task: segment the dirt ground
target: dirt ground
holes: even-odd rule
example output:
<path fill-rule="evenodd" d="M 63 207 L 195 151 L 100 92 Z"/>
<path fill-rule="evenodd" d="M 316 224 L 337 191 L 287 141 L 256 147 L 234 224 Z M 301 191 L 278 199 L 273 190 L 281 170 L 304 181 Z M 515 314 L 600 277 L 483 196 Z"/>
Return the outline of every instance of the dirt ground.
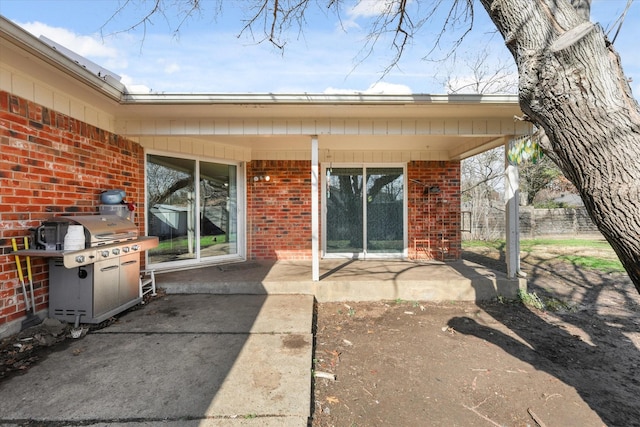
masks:
<path fill-rule="evenodd" d="M 640 297 L 626 275 L 597 273 L 559 261 L 556 253 L 542 253 L 524 258 L 522 269 L 528 276 L 528 292 L 535 292 L 548 307 L 544 311 L 515 302 L 497 301 L 481 303 L 394 301 L 367 303 L 324 303 L 318 305 L 314 362 L 315 376 L 312 427 L 345 426 L 604 426 L 640 426 L 640 408 L 637 403 L 640 392 Z M 464 258 L 503 270 L 500 254 L 475 249 L 464 253 Z M 328 373 L 336 378 L 320 378 Z"/>

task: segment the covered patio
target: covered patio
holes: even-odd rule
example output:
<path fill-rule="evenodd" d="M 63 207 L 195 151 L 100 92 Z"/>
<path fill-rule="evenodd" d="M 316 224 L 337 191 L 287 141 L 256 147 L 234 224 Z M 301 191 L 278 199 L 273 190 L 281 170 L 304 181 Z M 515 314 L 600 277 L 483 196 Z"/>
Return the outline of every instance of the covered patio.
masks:
<path fill-rule="evenodd" d="M 320 263 L 320 281 L 315 281 L 311 279 L 312 261 L 274 261 L 262 260 L 218 265 L 156 274 L 156 286 L 172 294 L 208 293 L 213 294 L 313 294 L 318 302 L 337 301 L 372 301 L 376 300 L 435 301 L 463 300 L 472 301 L 493 299 L 499 296 L 507 298 L 515 297 L 519 289 L 524 289 L 527 283 L 523 278 L 509 278 L 505 274 L 465 260 L 449 262 L 428 261 L 335 259 L 322 259 Z"/>

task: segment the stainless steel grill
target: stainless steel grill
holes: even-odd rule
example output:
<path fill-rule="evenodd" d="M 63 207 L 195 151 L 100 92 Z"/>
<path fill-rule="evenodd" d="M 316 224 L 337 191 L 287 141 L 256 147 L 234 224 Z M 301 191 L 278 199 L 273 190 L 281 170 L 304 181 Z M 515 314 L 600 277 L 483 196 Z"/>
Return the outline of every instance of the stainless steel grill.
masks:
<path fill-rule="evenodd" d="M 66 217 L 70 224 L 76 224 L 84 226 L 85 248 L 72 251 L 61 251 L 60 255 L 49 258 L 50 275 L 49 316 L 64 321 L 78 323 L 99 323 L 139 303 L 141 299 L 139 286 L 140 268 L 140 253 L 158 245 L 158 237 L 139 237 L 135 223 L 115 215 L 90 215 L 82 216 Z"/>

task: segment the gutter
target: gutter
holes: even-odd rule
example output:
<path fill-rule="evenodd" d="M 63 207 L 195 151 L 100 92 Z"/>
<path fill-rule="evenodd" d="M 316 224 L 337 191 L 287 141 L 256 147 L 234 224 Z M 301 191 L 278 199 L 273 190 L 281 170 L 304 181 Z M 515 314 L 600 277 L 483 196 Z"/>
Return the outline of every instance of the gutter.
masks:
<path fill-rule="evenodd" d="M 518 95 L 492 95 L 472 94 L 462 95 L 458 94 L 444 95 L 416 94 L 407 95 L 361 94 L 284 94 L 262 93 L 231 93 L 225 94 L 189 93 L 161 93 L 139 94 L 125 93 L 122 100 L 122 104 L 129 105 L 198 105 L 225 104 L 243 104 L 247 105 L 268 104 L 292 104 L 325 105 L 337 104 L 344 105 L 402 105 L 457 104 L 461 105 L 476 104 L 495 104 L 518 105 Z"/>

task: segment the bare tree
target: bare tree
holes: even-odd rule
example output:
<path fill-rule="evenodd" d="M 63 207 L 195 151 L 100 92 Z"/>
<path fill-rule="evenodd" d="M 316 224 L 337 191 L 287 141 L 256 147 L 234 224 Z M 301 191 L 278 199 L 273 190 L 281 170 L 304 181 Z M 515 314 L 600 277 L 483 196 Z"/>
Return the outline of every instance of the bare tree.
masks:
<path fill-rule="evenodd" d="M 480 240 L 492 240 L 500 237 L 501 233 L 496 225 L 491 223 L 490 219 L 496 216 L 491 214 L 500 203 L 503 194 L 501 190 L 504 179 L 504 147 L 498 147 L 464 160 L 461 164 L 461 199 L 464 211 L 469 212 L 470 216 L 470 238 Z"/>
<path fill-rule="evenodd" d="M 614 249 L 639 292 L 640 288 L 640 184 L 640 109 L 622 69 L 619 57 L 602 28 L 589 21 L 591 0 L 479 0 L 499 31 L 514 59 L 518 70 L 520 107 L 526 115 L 521 119 L 531 121 L 538 129 L 542 148 L 577 188 L 593 221 Z M 427 54 L 441 48 L 444 41 L 450 44 L 452 53 L 473 26 L 474 0 L 432 0 L 428 2 L 399 0 L 371 3 L 380 7 L 377 18 L 372 21 L 370 36 L 364 49 L 370 49 L 381 41 L 389 42 L 395 55 L 387 71 L 394 67 L 407 47 L 424 28 L 441 28 L 427 43 Z M 283 38 L 294 23 L 304 28 L 308 0 L 247 0 L 254 13 L 245 23 L 244 31 L 250 31 L 259 28 L 270 42 L 278 46 L 284 46 Z M 149 0 L 156 13 L 161 15 L 177 3 L 187 4 L 182 15 L 186 18 L 201 6 L 200 0 Z M 339 0 L 327 0 L 325 5 L 339 15 L 344 3 Z M 452 34 L 452 29 L 461 37 L 448 40 L 445 35 Z"/>
<path fill-rule="evenodd" d="M 447 93 L 460 93 L 493 94 L 506 93 L 513 94 L 517 92 L 517 72 L 513 64 L 504 62 L 499 59 L 496 63 L 490 63 L 490 54 L 487 48 L 485 48 L 459 61 L 456 54 L 452 56 L 452 60 L 445 66 L 446 72 L 442 83 Z"/>

